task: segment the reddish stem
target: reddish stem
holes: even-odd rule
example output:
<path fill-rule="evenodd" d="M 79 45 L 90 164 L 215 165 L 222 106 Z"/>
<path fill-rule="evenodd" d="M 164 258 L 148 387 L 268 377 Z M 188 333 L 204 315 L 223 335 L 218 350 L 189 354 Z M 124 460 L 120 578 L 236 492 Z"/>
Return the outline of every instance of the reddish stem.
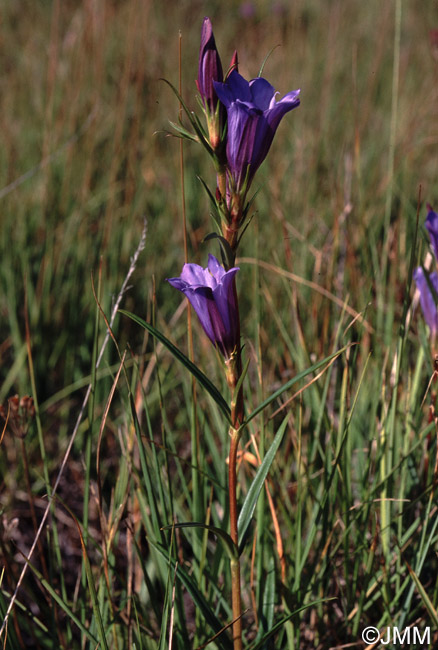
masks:
<path fill-rule="evenodd" d="M 237 430 L 231 428 L 230 432 L 231 438 L 229 460 L 229 500 L 230 522 L 230 534 L 238 552 L 237 484 L 237 455 L 240 437 Z M 232 625 L 234 650 L 242 650 L 242 621 L 240 573 L 240 566 L 238 554 L 231 562 L 232 599 L 233 627 Z"/>

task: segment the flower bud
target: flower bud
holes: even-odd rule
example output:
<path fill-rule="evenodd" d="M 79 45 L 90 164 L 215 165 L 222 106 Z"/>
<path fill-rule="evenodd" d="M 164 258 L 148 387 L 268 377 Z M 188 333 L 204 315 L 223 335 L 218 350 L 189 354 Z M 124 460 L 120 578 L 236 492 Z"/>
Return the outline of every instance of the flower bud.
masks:
<path fill-rule="evenodd" d="M 198 90 L 201 96 L 204 106 L 210 114 L 214 114 L 218 102 L 218 98 L 213 83 L 214 81 L 223 82 L 223 74 L 221 62 L 216 46 L 210 19 L 207 17 L 204 19 L 201 34 L 201 42 L 199 58 L 199 64 L 197 84 Z"/>

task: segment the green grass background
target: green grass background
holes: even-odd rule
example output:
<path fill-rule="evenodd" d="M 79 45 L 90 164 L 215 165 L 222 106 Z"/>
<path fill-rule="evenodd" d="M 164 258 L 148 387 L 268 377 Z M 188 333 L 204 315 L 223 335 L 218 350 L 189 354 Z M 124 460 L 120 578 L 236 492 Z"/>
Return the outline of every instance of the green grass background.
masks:
<path fill-rule="evenodd" d="M 110 342 L 96 377 L 93 373 L 93 352 L 103 341 L 106 323 L 97 312 L 92 276 L 103 311 L 109 316 L 147 219 L 147 241 L 121 306 L 148 320 L 187 353 L 187 322 L 180 296 L 164 280 L 179 274 L 184 259 L 179 141 L 167 135 L 179 104 L 162 77 L 178 86 L 181 33 L 183 97 L 197 111 L 195 96 L 200 29 L 204 15 L 210 15 L 224 68 L 237 47 L 241 74 L 256 77 L 267 53 L 274 47 L 263 73 L 282 94 L 301 87 L 301 106 L 283 119 L 267 160 L 256 176 L 255 216 L 240 245 L 239 277 L 244 357 L 250 361 L 245 391 L 248 412 L 289 379 L 347 344 L 354 343 L 322 376 L 289 402 L 291 390 L 253 420 L 244 437 L 239 499 L 242 504 L 255 473 L 256 448 L 262 458 L 286 414 L 287 432 L 271 469 L 268 487 L 272 500 L 262 491 L 242 559 L 245 640 L 247 648 L 313 648 L 362 647 L 360 632 L 366 625 L 431 628 L 431 647 L 437 642 L 436 430 L 428 408 L 434 404 L 433 353 L 420 312 L 403 328 L 413 293 L 410 268 L 425 258 L 428 243 L 423 231 L 426 201 L 438 207 L 438 56 L 436 3 L 417 0 L 351 0 L 237 3 L 85 0 L 5 0 L 2 9 L 0 56 L 0 403 L 14 394 L 32 394 L 39 409 L 23 443 L 8 430 L 0 448 L 1 576 L 0 611 L 5 612 L 69 441 L 89 381 L 94 389 L 60 484 L 58 496 L 10 618 L 6 648 L 76 647 L 201 648 L 231 618 L 227 556 L 218 538 L 196 529 L 159 530 L 172 522 L 199 521 L 226 529 L 227 427 L 215 403 L 197 386 L 194 411 L 191 379 L 186 370 L 125 315 L 116 317 L 112 333 L 127 361 L 108 411 L 104 410 L 120 363 L 116 346 Z M 213 228 L 207 197 L 197 175 L 214 188 L 214 172 L 200 146 L 184 144 L 184 184 L 190 261 L 204 264 L 215 244 L 201 242 Z M 220 363 L 198 324 L 193 322 L 194 360 L 229 399 Z M 85 561 L 73 512 L 85 536 L 87 555 Z M 207 647 L 229 647 L 226 632 Z M 139 413 L 140 428 L 135 431 L 131 391 Z M 283 574 L 278 551 L 278 535 L 283 540 Z M 415 251 L 417 205 L 421 222 Z"/>

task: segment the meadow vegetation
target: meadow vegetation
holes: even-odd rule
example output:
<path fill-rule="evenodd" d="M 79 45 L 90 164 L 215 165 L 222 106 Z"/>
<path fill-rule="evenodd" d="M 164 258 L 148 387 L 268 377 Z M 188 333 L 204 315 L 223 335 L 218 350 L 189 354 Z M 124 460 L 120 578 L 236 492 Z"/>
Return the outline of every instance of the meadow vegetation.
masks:
<path fill-rule="evenodd" d="M 114 0 L 5 0 L 1 11 L 0 76 L 0 400 L 6 413 L 10 396 L 33 396 L 36 415 L 0 430 L 0 626 L 3 620 L 46 508 L 51 505 L 0 642 L 7 648 L 216 649 L 230 649 L 231 603 L 227 549 L 220 537 L 203 527 L 172 528 L 173 523 L 196 522 L 227 530 L 227 424 L 217 404 L 166 347 L 128 316 L 117 313 L 99 367 L 95 370 L 113 308 L 147 224 L 146 238 L 120 305 L 149 323 L 188 355 L 187 301 L 164 280 L 179 274 L 184 261 L 180 140 L 169 136 L 180 106 L 163 77 L 178 87 L 180 45 L 182 95 L 192 110 L 200 110 L 195 98 L 200 29 L 205 14 L 211 17 L 222 60 L 228 62 L 237 47 L 241 75 L 254 78 L 272 47 L 264 72 L 281 94 L 301 87 L 301 106 L 283 119 L 268 157 L 254 180 L 254 217 L 243 238 L 237 259 L 244 362 L 250 361 L 243 391 L 249 413 L 293 377 L 302 377 L 249 423 L 241 442 L 238 501 L 241 507 L 258 468 L 282 426 L 285 432 L 256 505 L 241 557 L 244 647 L 307 650 L 365 646 L 360 637 L 366 627 L 430 630 L 430 649 L 438 643 L 438 543 L 435 351 L 413 293 L 412 269 L 426 260 L 429 243 L 423 227 L 427 202 L 438 208 L 438 14 L 433 2 L 360 0 L 274 2 Z M 202 241 L 214 228 L 209 201 L 198 176 L 213 188 L 215 176 L 201 146 L 183 143 L 184 200 L 190 261 L 205 265 L 208 252 L 218 253 L 217 243 Z M 228 390 L 219 357 L 193 318 L 194 361 L 228 401 Z"/>

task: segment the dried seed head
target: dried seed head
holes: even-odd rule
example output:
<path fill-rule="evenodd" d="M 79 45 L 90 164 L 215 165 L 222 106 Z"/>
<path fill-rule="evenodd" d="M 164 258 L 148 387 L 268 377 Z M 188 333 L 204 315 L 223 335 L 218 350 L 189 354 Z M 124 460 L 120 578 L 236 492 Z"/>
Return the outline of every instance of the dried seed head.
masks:
<path fill-rule="evenodd" d="M 7 406 L 0 405 L 0 416 L 3 418 L 14 435 L 22 439 L 26 437 L 31 420 L 35 417 L 35 408 L 33 398 L 26 395 L 20 398 L 16 395 L 9 398 Z"/>

